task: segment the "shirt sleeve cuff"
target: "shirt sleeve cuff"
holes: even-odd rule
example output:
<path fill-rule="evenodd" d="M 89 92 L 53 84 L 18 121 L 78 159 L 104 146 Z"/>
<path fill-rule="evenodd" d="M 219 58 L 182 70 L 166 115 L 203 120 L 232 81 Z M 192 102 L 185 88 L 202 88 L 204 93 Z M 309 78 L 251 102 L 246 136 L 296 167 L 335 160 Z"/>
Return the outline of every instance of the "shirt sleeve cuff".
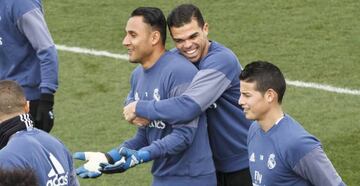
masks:
<path fill-rule="evenodd" d="M 151 103 L 151 101 L 145 101 L 139 100 L 137 103 L 135 110 L 136 115 L 144 118 L 151 119 L 149 115 L 148 109 Z"/>
<path fill-rule="evenodd" d="M 147 146 L 140 149 L 141 150 L 148 151 L 150 155 L 150 160 L 156 159 L 161 156 L 160 155 L 159 149 L 158 151 L 154 146 L 150 145 L 151 146 Z"/>
<path fill-rule="evenodd" d="M 51 89 L 45 87 L 41 87 L 41 93 L 50 94 L 54 94 L 55 92 L 55 90 L 51 90 Z"/>

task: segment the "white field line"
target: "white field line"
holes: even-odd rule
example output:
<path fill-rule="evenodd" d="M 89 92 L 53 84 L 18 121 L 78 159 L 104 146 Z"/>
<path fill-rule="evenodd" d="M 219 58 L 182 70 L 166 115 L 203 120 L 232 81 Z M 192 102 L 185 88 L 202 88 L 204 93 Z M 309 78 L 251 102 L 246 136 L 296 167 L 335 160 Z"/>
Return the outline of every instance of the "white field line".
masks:
<path fill-rule="evenodd" d="M 331 92 L 342 94 L 359 95 L 360 95 L 360 90 L 349 89 L 345 88 L 335 87 L 330 85 L 314 83 L 312 82 L 305 82 L 294 80 L 296 81 L 286 80 L 286 82 L 288 85 L 297 86 L 295 87 L 310 88 L 317 89 L 326 91 Z"/>
<path fill-rule="evenodd" d="M 84 54 L 99 56 L 107 57 L 124 60 L 128 60 L 128 55 L 120 54 L 116 54 L 105 51 L 100 51 L 92 49 L 81 48 L 77 47 L 70 47 L 63 45 L 56 45 L 56 47 L 58 50 L 70 52 Z"/>
<path fill-rule="evenodd" d="M 286 84 L 297 87 L 317 89 L 330 92 L 341 94 L 360 95 L 360 90 L 351 89 L 336 87 L 329 85 L 310 82 L 305 82 L 294 80 L 296 81 L 290 80 L 286 80 Z M 58 50 L 76 53 L 82 54 L 86 54 L 90 55 L 107 57 L 112 58 L 124 60 L 128 60 L 128 55 L 122 54 L 116 54 L 105 51 L 100 51 L 92 49 L 81 48 L 77 47 L 70 47 L 63 45 L 55 45 Z"/>

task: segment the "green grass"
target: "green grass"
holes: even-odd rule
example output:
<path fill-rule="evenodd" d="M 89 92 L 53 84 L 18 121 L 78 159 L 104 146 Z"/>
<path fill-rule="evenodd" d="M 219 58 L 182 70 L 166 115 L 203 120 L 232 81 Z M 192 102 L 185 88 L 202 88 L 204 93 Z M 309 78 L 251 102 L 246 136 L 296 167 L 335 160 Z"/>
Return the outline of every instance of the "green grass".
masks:
<path fill-rule="evenodd" d="M 210 25 L 210 38 L 224 44 L 233 50 L 239 57 L 243 66 L 253 60 L 261 59 L 271 61 L 280 67 L 288 79 L 329 84 L 334 86 L 360 89 L 360 32 L 359 11 L 360 3 L 356 0 L 311 0 L 237 1 L 218 0 L 214 1 L 199 0 L 193 3 L 199 6 Z M 51 133 L 62 139 L 71 151 L 107 151 L 133 135 L 137 129 L 125 122 L 122 117 L 122 104 L 129 88 L 129 76 L 135 66 L 127 62 L 104 57 L 96 57 L 59 51 L 60 69 L 60 87 L 56 95 L 56 125 Z M 284 105 L 286 112 L 301 122 L 306 129 L 320 139 L 327 154 L 342 177 L 348 185 L 357 185 L 360 181 L 360 164 L 360 154 L 358 140 L 360 136 L 360 96 L 337 94 L 318 90 L 298 88 L 289 86 L 285 96 Z M 150 1 L 82 0 L 72 1 L 68 0 L 56 1 L 44 0 L 47 23 L 56 44 L 104 50 L 116 53 L 125 53 L 125 48 L 121 45 L 124 34 L 124 27 L 131 11 L 140 6 L 156 6 L 162 9 L 166 15 L 178 4 L 192 1 Z M 151 185 L 150 163 L 130 170 L 124 174 L 106 175 L 96 179 L 88 180 L 80 179 L 81 185 Z M 167 47 L 172 48 L 173 44 L 168 36 Z M 76 161 L 77 167 L 82 162 Z"/>

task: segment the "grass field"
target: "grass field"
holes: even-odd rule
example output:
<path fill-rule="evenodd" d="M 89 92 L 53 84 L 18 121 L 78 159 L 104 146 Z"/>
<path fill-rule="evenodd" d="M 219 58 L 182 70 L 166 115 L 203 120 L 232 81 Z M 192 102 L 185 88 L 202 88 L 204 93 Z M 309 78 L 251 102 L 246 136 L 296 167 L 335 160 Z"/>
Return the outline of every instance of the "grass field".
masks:
<path fill-rule="evenodd" d="M 360 2 L 356 0 L 315 0 L 233 1 L 220 0 L 214 1 L 192 1 L 200 7 L 210 26 L 210 38 L 226 45 L 238 55 L 242 65 L 258 59 L 271 61 L 281 68 L 287 79 L 328 84 L 332 86 L 360 90 Z M 71 151 L 106 151 L 116 146 L 133 135 L 137 129 L 125 122 L 122 117 L 122 104 L 129 88 L 129 75 L 135 66 L 125 61 L 104 57 L 98 57 L 59 51 L 60 67 L 60 87 L 56 96 L 56 125 L 51 133 L 63 140 Z M 320 139 L 327 154 L 346 183 L 355 186 L 360 184 L 360 146 L 358 142 L 360 137 L 360 96 L 335 93 L 312 89 L 289 86 L 284 101 L 285 110 L 303 124 L 305 128 Z M 79 0 L 75 1 L 65 0 L 58 1 L 44 0 L 44 6 L 48 25 L 56 44 L 102 50 L 122 54 L 125 50 L 121 43 L 124 35 L 124 26 L 131 11 L 140 6 L 156 6 L 162 9 L 166 15 L 178 4 L 191 1 L 154 1 Z M 150 163 L 136 167 L 122 174 L 100 176 L 100 178 L 88 180 L 80 179 L 81 185 L 151 185 Z M 168 48 L 174 47 L 169 37 L 167 43 Z M 82 162 L 76 162 L 77 167 Z"/>

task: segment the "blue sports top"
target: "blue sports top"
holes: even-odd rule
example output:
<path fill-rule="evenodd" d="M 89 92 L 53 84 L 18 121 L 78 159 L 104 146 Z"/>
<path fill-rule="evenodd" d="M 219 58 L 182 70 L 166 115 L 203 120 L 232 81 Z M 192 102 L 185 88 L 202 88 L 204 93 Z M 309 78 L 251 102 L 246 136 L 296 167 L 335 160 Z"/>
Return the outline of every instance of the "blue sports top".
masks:
<path fill-rule="evenodd" d="M 57 53 L 55 46 L 51 37 L 44 19 L 41 2 L 40 0 L 1 0 L 0 7 L 0 81 L 5 79 L 17 81 L 24 89 L 27 100 L 34 100 L 39 99 L 41 93 L 54 93 L 58 86 L 58 64 Z"/>
<path fill-rule="evenodd" d="M 128 140 L 121 145 L 131 149 L 149 151 L 151 159 L 154 159 L 152 170 L 154 176 L 153 185 L 171 185 L 175 182 L 178 184 L 194 183 L 191 185 L 216 185 L 215 170 L 208 138 L 206 118 L 203 114 L 191 120 L 177 125 L 171 125 L 169 122 L 160 120 L 152 120 L 149 126 L 145 127 L 139 127 L 137 133 L 133 138 Z M 149 100 L 158 101 L 180 95 L 186 89 L 197 72 L 197 69 L 192 65 L 183 57 L 177 54 L 166 51 L 152 67 L 145 69 L 141 66 L 137 67 L 134 71 L 131 77 L 131 90 L 126 101 L 128 102 L 135 100 Z M 169 110 L 176 112 L 178 106 L 174 105 Z"/>
<path fill-rule="evenodd" d="M 236 56 L 231 50 L 216 42 L 212 41 L 207 55 L 194 65 L 200 70 L 195 76 L 191 84 L 185 92 L 179 96 L 170 99 L 158 101 L 152 101 L 140 100 L 137 105 L 136 110 L 136 115 L 154 120 L 161 119 L 172 124 L 177 124 L 192 120 L 205 111 L 207 116 L 211 148 L 213 153 L 216 169 L 223 172 L 234 172 L 248 167 L 247 150 L 246 142 L 248 130 L 251 122 L 245 118 L 242 108 L 238 104 L 238 100 L 240 96 L 240 85 L 239 76 L 241 71 L 241 67 Z M 179 53 L 175 48 L 174 52 Z"/>
<path fill-rule="evenodd" d="M 5 147 L 0 150 L 0 164 L 1 168 L 12 170 L 17 168 L 24 169 L 35 172 L 39 185 L 45 186 L 48 185 L 75 186 L 79 185 L 73 165 L 73 160 L 71 154 L 64 144 L 54 137 L 47 133 L 28 125 L 27 130 L 21 130 L 12 135 Z M 28 120 L 23 122 L 30 122 Z"/>
<path fill-rule="evenodd" d="M 249 160 L 250 170 L 253 182 L 253 185 L 260 186 L 276 185 L 283 186 L 309 186 L 313 185 L 320 186 L 334 186 L 345 185 L 328 158 L 322 149 L 321 144 L 316 138 L 308 133 L 301 125 L 288 115 L 285 115 L 279 122 L 272 127 L 269 131 L 265 132 L 261 129 L 259 124 L 255 121 L 252 125 L 249 131 L 248 142 Z"/>

